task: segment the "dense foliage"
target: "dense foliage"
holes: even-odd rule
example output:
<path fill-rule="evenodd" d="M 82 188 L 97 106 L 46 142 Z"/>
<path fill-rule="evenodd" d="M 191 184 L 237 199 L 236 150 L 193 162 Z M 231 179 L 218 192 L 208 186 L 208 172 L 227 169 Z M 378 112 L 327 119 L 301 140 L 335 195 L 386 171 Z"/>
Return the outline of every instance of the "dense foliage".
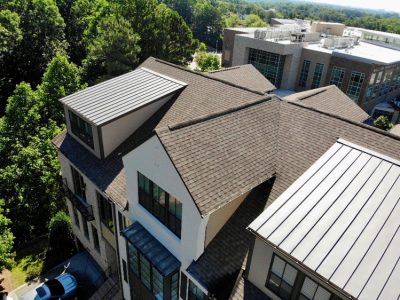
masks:
<path fill-rule="evenodd" d="M 12 250 L 14 237 L 9 227 L 10 221 L 4 214 L 4 200 L 0 199 L 0 274 L 3 269 L 12 267 L 14 264 L 14 259 L 15 255 Z"/>
<path fill-rule="evenodd" d="M 54 254 L 61 256 L 69 255 L 72 251 L 73 253 L 74 245 L 73 236 L 71 224 L 71 220 L 67 213 L 60 211 L 51 218 L 49 225 L 49 239 L 50 251 Z"/>
<path fill-rule="evenodd" d="M 387 116 L 381 115 L 375 120 L 374 121 L 374 126 L 375 126 L 383 130 L 389 131 L 392 127 L 393 129 L 394 124 L 392 123 L 391 122 Z"/>
<path fill-rule="evenodd" d="M 213 53 L 207 53 L 206 50 L 206 45 L 203 43 L 201 43 L 198 50 L 196 50 L 195 58 L 194 59 L 197 66 L 198 71 L 205 72 L 216 70 L 220 69 L 221 67 L 220 57 L 217 54 Z"/>

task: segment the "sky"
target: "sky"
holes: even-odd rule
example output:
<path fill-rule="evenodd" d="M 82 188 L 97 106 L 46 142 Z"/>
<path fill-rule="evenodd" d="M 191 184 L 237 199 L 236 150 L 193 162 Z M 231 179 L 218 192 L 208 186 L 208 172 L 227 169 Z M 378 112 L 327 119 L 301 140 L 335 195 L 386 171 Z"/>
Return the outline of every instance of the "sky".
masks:
<path fill-rule="evenodd" d="M 376 9 L 383 9 L 388 11 L 392 11 L 399 12 L 400 14 L 400 0 L 312 0 L 312 2 L 317 2 L 333 4 L 347 6 L 358 7 Z"/>

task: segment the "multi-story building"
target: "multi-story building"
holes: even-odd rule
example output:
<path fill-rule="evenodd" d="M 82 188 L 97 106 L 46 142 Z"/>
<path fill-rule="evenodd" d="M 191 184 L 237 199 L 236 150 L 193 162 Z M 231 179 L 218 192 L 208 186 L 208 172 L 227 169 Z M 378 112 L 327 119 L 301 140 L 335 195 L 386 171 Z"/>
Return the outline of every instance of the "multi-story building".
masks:
<path fill-rule="evenodd" d="M 343 24 L 337 23 L 317 22 L 309 23 L 296 19 L 294 23 L 282 22 L 275 22 L 276 26 L 265 28 L 225 28 L 222 62 L 227 67 L 251 63 L 279 89 L 302 91 L 332 84 L 336 85 L 366 111 L 370 113 L 377 103 L 391 100 L 400 94 L 400 49 L 398 45 L 400 35 L 382 33 L 354 28 L 346 28 Z"/>
<path fill-rule="evenodd" d="M 263 210 L 278 198 L 278 204 L 293 190 L 292 183 L 310 175 L 309 167 L 321 163 L 343 139 L 369 149 L 349 154 L 345 151 L 335 158 L 340 164 L 332 167 L 343 175 L 354 161 L 367 163 L 371 155 L 388 160 L 383 154 L 399 159 L 400 138 L 363 124 L 368 115 L 342 93 L 341 105 L 326 105 L 341 93 L 339 89 L 331 87 L 316 90 L 285 100 L 264 93 L 275 88 L 252 67 L 233 68 L 210 74 L 200 74 L 150 57 L 134 71 L 61 99 L 65 112 L 68 129 L 56 137 L 53 142 L 58 150 L 64 182 L 70 193 L 67 201 L 75 235 L 103 268 L 118 273 L 124 299 L 249 299 L 288 298 L 280 291 L 286 288 L 285 271 L 277 290 L 263 284 L 260 270 L 271 260 L 258 245 L 263 236 L 254 241 L 254 224 L 264 217 Z M 328 178 L 324 189 L 335 188 L 335 195 L 347 194 L 346 185 L 336 184 L 335 178 Z M 339 298 L 345 299 L 348 295 L 346 288 L 332 290 Z M 283 229 L 287 226 L 279 220 L 275 225 Z M 325 281 L 321 277 L 310 275 L 313 280 Z M 259 78 L 257 85 L 247 78 Z M 371 256 L 385 253 L 374 250 Z M 321 283 L 331 292 L 330 284 Z M 359 149 L 351 143 L 346 146 Z M 250 232 L 245 228 L 252 223 Z M 325 173 L 337 171 L 324 169 Z M 358 170 L 351 168 L 352 175 Z M 296 296 L 289 290 L 290 297 Z M 392 275 L 384 274 L 390 280 Z"/>

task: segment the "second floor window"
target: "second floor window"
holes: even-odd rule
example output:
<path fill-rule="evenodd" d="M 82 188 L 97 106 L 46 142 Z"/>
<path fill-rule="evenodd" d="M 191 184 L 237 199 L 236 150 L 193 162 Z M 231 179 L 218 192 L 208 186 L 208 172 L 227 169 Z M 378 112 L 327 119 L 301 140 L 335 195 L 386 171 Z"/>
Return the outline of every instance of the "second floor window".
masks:
<path fill-rule="evenodd" d="M 322 75 L 324 65 L 319 63 L 316 63 L 316 64 L 312 81 L 311 88 L 311 89 L 318 88 L 320 85 L 320 83 Z"/>
<path fill-rule="evenodd" d="M 139 199 L 139 203 L 155 216 L 155 217 L 172 231 L 176 236 L 181 237 L 182 204 L 174 197 L 166 192 L 156 184 L 140 173 L 138 172 Z"/>
<path fill-rule="evenodd" d="M 269 276 L 267 280 L 266 287 L 283 299 L 290 299 L 296 279 L 298 273 L 296 269 L 276 255 L 273 258 L 273 260 Z"/>
<path fill-rule="evenodd" d="M 351 74 L 351 76 L 347 91 L 347 95 L 352 99 L 355 101 L 358 101 L 361 91 L 361 88 L 364 81 L 365 75 L 364 73 L 353 71 Z"/>
<path fill-rule="evenodd" d="M 100 219 L 103 224 L 112 232 L 114 233 L 114 224 L 112 212 L 112 204 L 104 197 L 101 194 L 97 192 L 97 196 L 99 209 Z"/>
<path fill-rule="evenodd" d="M 71 166 L 71 170 L 74 188 L 74 191 L 75 195 L 76 195 L 84 201 L 86 202 L 86 196 L 85 187 L 86 189 L 85 183 L 83 177 L 76 169 Z"/>
<path fill-rule="evenodd" d="M 303 63 L 300 75 L 299 82 L 300 83 L 298 83 L 300 87 L 306 87 L 307 81 L 310 65 L 310 61 L 306 60 L 304 60 Z"/>
<path fill-rule="evenodd" d="M 342 85 L 345 72 L 346 71 L 342 68 L 341 68 L 334 66 L 332 69 L 331 77 L 330 82 L 330 84 L 334 84 L 335 85 L 339 88 L 341 88 Z"/>
<path fill-rule="evenodd" d="M 89 123 L 85 121 L 74 113 L 70 111 L 69 112 L 69 117 L 71 129 L 72 133 L 76 136 L 86 144 L 93 149 L 94 148 L 93 137 L 92 128 L 90 124 Z"/>

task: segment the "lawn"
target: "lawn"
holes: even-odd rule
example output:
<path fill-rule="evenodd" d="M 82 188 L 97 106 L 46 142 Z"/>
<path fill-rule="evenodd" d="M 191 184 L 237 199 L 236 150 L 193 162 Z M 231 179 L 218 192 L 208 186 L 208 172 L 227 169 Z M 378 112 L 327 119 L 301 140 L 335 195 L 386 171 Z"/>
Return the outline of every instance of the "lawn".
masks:
<path fill-rule="evenodd" d="M 46 254 L 48 247 L 48 240 L 46 236 L 42 238 L 37 240 L 21 249 L 17 251 L 16 256 L 16 265 L 11 271 L 11 275 L 12 287 L 13 289 L 40 275 L 43 271 L 44 263 L 46 258 Z"/>

